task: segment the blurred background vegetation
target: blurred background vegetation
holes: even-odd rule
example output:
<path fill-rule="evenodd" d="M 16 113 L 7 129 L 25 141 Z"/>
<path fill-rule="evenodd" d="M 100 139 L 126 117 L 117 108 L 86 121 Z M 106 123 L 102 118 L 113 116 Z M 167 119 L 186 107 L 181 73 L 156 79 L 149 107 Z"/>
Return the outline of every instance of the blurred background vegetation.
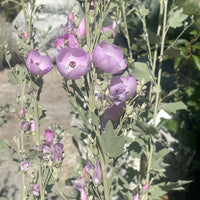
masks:
<path fill-rule="evenodd" d="M 166 126 L 173 136 L 179 140 L 179 154 L 183 153 L 183 158 L 182 162 L 187 162 L 190 156 L 192 159 L 182 177 L 192 181 L 192 183 L 188 184 L 185 191 L 171 193 L 169 196 L 163 197 L 163 199 L 178 200 L 195 200 L 200 199 L 200 127 L 199 129 L 200 121 L 200 0 L 176 0 L 175 2 L 178 7 L 183 8 L 185 14 L 194 15 L 194 19 L 195 23 L 184 33 L 179 42 L 178 46 L 182 51 L 185 56 L 184 58 L 178 58 L 171 60 L 167 60 L 164 66 L 163 79 L 162 87 L 166 92 L 172 89 L 179 88 L 173 100 L 181 100 L 188 106 L 188 110 L 179 111 L 166 125 Z M 145 47 L 144 43 L 139 39 L 142 29 L 140 22 L 136 18 L 136 16 L 131 16 L 128 20 L 128 25 L 132 41 L 132 48 L 134 51 L 133 55 L 136 55 L 144 53 Z M 12 2 L 9 2 L 3 6 L 0 3 L 0 15 L 5 17 L 6 22 L 11 23 L 21 8 L 16 4 Z M 149 30 L 155 32 L 154 28 L 156 27 L 155 21 L 157 18 L 156 11 L 156 7 L 155 5 L 147 23 Z M 173 42 L 180 31 L 181 30 L 177 29 L 169 32 L 169 34 L 166 42 L 166 46 Z M 165 81 L 165 77 L 170 77 L 172 81 L 170 83 Z M 184 154 L 184 150 L 186 146 L 189 150 L 187 155 Z M 2 62 L 3 57 L 0 56 L 0 65 Z M 147 5 L 152 1 L 147 1 Z"/>

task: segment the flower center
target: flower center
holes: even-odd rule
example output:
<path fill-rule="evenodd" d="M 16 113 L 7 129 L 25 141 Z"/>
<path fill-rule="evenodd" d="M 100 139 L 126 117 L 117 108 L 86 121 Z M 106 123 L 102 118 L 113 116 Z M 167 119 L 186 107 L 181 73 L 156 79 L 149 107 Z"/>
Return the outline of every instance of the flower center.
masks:
<path fill-rule="evenodd" d="M 70 61 L 69 65 L 71 68 L 75 68 L 76 66 L 76 62 L 74 61 Z"/>

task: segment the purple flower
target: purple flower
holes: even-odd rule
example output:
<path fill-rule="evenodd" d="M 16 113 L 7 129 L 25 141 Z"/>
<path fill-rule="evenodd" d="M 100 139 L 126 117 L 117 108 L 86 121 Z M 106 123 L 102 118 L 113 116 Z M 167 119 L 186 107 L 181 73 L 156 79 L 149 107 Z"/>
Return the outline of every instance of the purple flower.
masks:
<path fill-rule="evenodd" d="M 110 106 L 105 110 L 102 121 L 100 123 L 100 129 L 103 130 L 104 130 L 108 121 L 111 120 L 113 122 L 114 126 L 114 128 L 116 128 L 119 122 L 120 117 L 123 115 L 124 111 L 126 106 L 125 103 L 122 103 L 118 105 L 114 105 Z"/>
<path fill-rule="evenodd" d="M 109 106 L 105 111 L 103 116 L 104 118 L 104 119 L 113 121 L 117 121 L 122 115 L 126 106 L 125 107 L 125 103 L 121 103 L 123 104 Z"/>
<path fill-rule="evenodd" d="M 139 200 L 139 194 L 137 193 L 133 200 Z"/>
<path fill-rule="evenodd" d="M 112 102 L 116 105 L 118 105 L 127 100 L 136 94 L 137 84 L 137 82 L 134 76 L 130 74 L 128 74 L 126 78 L 122 76 L 114 76 L 111 80 L 109 88 L 109 96 Z"/>
<path fill-rule="evenodd" d="M 42 152 L 42 158 L 47 161 L 50 160 L 54 159 L 53 158 L 51 151 L 51 149 L 48 145 L 44 145 L 42 146 L 42 150 L 43 154 Z"/>
<path fill-rule="evenodd" d="M 94 48 L 93 55 L 93 59 L 94 65 L 103 71 L 107 73 L 115 74 L 123 72 L 123 71 L 127 66 L 127 60 L 122 58 L 124 55 L 122 49 L 119 47 L 115 45 L 111 44 L 107 44 L 106 41 L 102 41 Z"/>
<path fill-rule="evenodd" d="M 79 48 L 71 47 L 67 48 L 65 48 L 60 51 L 57 56 L 56 59 L 57 66 L 59 71 L 63 77 L 66 77 L 70 79 L 79 79 L 80 77 L 85 75 L 89 70 L 90 64 L 90 55 L 83 50 Z"/>
<path fill-rule="evenodd" d="M 87 200 L 87 195 L 85 189 L 85 187 L 88 185 L 84 182 L 86 181 L 81 177 L 75 180 L 72 180 L 72 183 L 75 188 L 76 189 L 80 191 L 81 193 L 81 199 L 79 200 Z"/>
<path fill-rule="evenodd" d="M 64 150 L 63 149 L 63 144 L 59 143 L 57 143 L 54 145 L 53 152 L 54 162 L 59 163 L 61 160 L 62 159 Z"/>
<path fill-rule="evenodd" d="M 41 184 L 37 183 L 33 186 L 32 191 L 34 196 L 39 196 L 40 192 L 40 185 Z"/>
<path fill-rule="evenodd" d="M 73 34 L 67 33 L 63 36 L 57 37 L 55 42 L 54 45 L 58 51 L 61 51 L 63 48 L 68 47 L 77 47 L 78 49 L 79 45 L 79 44 L 77 40 Z"/>
<path fill-rule="evenodd" d="M 28 169 L 30 165 L 31 167 L 31 163 L 27 161 L 24 159 L 19 165 L 21 173 L 22 172 L 26 172 Z"/>
<path fill-rule="evenodd" d="M 21 129 L 24 131 L 29 131 L 30 129 L 30 123 L 28 121 L 25 121 L 21 122 Z"/>
<path fill-rule="evenodd" d="M 78 27 L 77 32 L 77 36 L 79 37 L 84 36 L 85 38 L 86 34 L 86 22 L 85 17 L 83 17 Z"/>
<path fill-rule="evenodd" d="M 33 74 L 39 75 L 43 75 L 50 71 L 52 68 L 52 63 L 50 57 L 45 55 L 46 56 L 41 56 L 39 52 L 35 50 L 31 50 L 28 55 L 26 62 L 27 67 L 29 71 Z"/>
<path fill-rule="evenodd" d="M 49 129 L 46 129 L 44 135 L 45 144 L 51 145 L 53 142 L 55 135 L 53 131 Z"/>
<path fill-rule="evenodd" d="M 92 178 L 95 184 L 101 184 L 102 182 L 102 175 L 101 168 L 99 160 L 97 160 L 95 170 L 94 168 L 93 178 Z"/>
<path fill-rule="evenodd" d="M 62 36 L 66 34 L 67 33 L 73 33 L 75 28 L 75 26 L 73 22 L 74 21 L 71 21 L 68 17 L 68 20 L 66 24 L 65 25 L 61 25 L 60 29 L 59 30 L 59 34 Z"/>
<path fill-rule="evenodd" d="M 50 154 L 51 150 L 51 148 L 47 145 L 43 145 L 42 148 L 43 154 Z"/>

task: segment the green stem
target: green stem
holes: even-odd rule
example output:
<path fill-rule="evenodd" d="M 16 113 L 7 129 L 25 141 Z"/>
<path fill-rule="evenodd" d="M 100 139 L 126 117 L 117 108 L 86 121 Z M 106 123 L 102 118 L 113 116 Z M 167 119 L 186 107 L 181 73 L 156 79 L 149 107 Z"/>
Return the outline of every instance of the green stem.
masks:
<path fill-rule="evenodd" d="M 163 0 L 160 0 L 160 8 L 159 19 L 159 23 L 157 31 L 157 35 L 159 38 L 160 34 L 162 25 L 161 24 L 161 19 L 163 15 Z M 158 43 L 156 43 L 154 53 L 153 63 L 152 68 L 152 72 L 155 77 L 155 72 L 157 60 L 158 48 L 159 47 Z M 149 94 L 149 101 L 151 101 L 152 95 L 153 86 L 154 84 L 152 80 L 151 82 Z"/>
<path fill-rule="evenodd" d="M 107 171 L 108 165 L 107 160 L 107 156 L 104 155 L 105 159 L 104 159 L 102 154 L 100 152 L 100 160 L 102 171 L 103 180 L 104 194 L 104 200 L 110 200 L 109 194 L 109 190 L 107 176 Z"/>
<path fill-rule="evenodd" d="M 161 48 L 160 55 L 159 66 L 158 77 L 157 84 L 156 95 L 156 99 L 154 111 L 153 122 L 154 126 L 155 126 L 157 114 L 158 113 L 158 109 L 160 98 L 160 94 L 161 88 L 160 83 L 161 85 L 162 67 L 163 58 L 164 52 L 164 47 L 166 34 L 166 30 L 167 12 L 167 8 L 168 0 L 162 0 L 159 2 L 162 3 L 164 1 L 164 15 L 163 19 L 162 34 Z M 147 183 L 151 182 L 150 181 L 150 172 L 152 160 L 153 150 L 153 140 L 150 136 L 149 145 L 149 156 L 148 161 L 147 178 Z M 149 199 L 148 198 L 148 192 L 145 197 L 145 200 Z M 162 7 L 161 5 L 161 7 L 160 10 Z"/>
<path fill-rule="evenodd" d="M 38 94 L 38 90 L 35 95 L 34 104 L 34 119 L 36 126 L 36 130 L 37 144 L 39 148 L 40 146 L 40 138 L 39 123 L 39 114 L 38 112 L 39 108 L 37 98 Z M 40 192 L 40 199 L 43 200 L 45 199 L 44 190 L 43 178 L 41 177 L 43 177 L 42 173 L 42 169 L 41 162 L 40 158 L 38 158 L 38 170 L 39 176 Z"/>
<path fill-rule="evenodd" d="M 127 25 L 126 16 L 126 8 L 125 10 L 126 6 L 125 5 L 126 1 L 122 1 L 122 11 L 123 17 L 125 28 L 125 34 L 127 41 L 129 53 L 129 55 L 131 59 L 132 62 L 133 59 L 131 49 L 130 39 Z"/>
<path fill-rule="evenodd" d="M 90 29 L 90 20 L 89 22 L 90 18 L 90 11 L 89 13 L 90 2 L 87 1 L 89 0 L 86 0 L 85 3 L 85 13 L 86 27 L 86 36 L 87 46 L 89 50 L 90 55 L 92 53 L 91 44 Z"/>
<path fill-rule="evenodd" d="M 158 106 L 160 97 L 161 85 L 160 87 L 161 81 L 162 69 L 162 65 L 164 52 L 164 48 L 166 33 L 166 29 L 167 13 L 167 8 L 168 0 L 164 0 L 164 14 L 162 32 L 162 37 L 161 48 L 159 64 L 158 79 L 157 84 L 156 95 L 156 99 L 154 112 L 153 123 L 155 125 L 158 109 Z"/>

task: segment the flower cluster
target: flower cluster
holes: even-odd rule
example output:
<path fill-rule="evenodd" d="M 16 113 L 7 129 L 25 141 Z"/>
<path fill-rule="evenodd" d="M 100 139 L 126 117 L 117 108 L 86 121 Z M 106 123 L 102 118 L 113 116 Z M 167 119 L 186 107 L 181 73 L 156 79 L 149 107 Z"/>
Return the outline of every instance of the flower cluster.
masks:
<path fill-rule="evenodd" d="M 42 148 L 42 156 L 43 160 L 48 161 L 54 161 L 52 162 L 59 164 L 62 160 L 64 151 L 63 147 L 64 148 L 63 144 L 59 143 L 57 143 L 53 144 L 55 136 L 54 132 L 52 130 L 48 129 L 46 129 L 44 135 L 44 142 Z"/>

